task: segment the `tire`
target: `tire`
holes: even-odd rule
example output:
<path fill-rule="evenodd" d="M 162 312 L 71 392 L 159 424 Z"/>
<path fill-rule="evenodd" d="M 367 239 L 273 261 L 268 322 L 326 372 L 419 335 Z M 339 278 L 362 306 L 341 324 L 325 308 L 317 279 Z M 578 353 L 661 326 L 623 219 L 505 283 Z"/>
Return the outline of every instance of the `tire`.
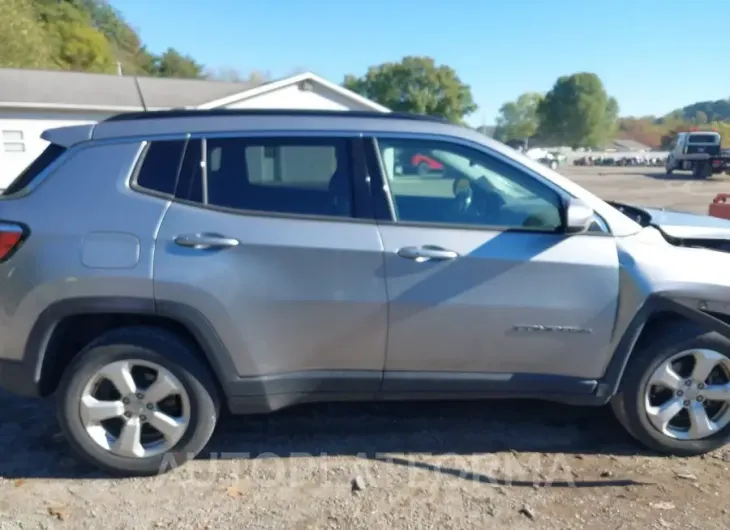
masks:
<path fill-rule="evenodd" d="M 129 327 L 107 332 L 88 345 L 73 359 L 64 372 L 57 393 L 57 413 L 60 426 L 71 448 L 84 460 L 110 474 L 118 476 L 148 476 L 161 474 L 181 465 L 201 452 L 212 435 L 219 415 L 220 399 L 217 384 L 207 365 L 200 361 L 196 349 L 176 335 L 161 329 L 146 327 Z M 183 391 L 172 400 L 183 400 L 186 420 L 176 433 L 177 441 L 162 453 L 145 456 L 120 456 L 101 446 L 85 428 L 81 410 L 82 396 L 87 395 L 87 385 L 97 377 L 101 370 L 122 361 L 160 367 L 166 371 Z M 141 401 L 134 401 L 139 405 L 138 414 L 145 414 Z M 114 397 L 112 401 L 121 403 L 121 397 Z M 130 420 L 121 417 L 117 420 L 122 423 Z M 165 401 L 147 406 L 156 407 Z M 146 418 L 139 415 L 139 422 Z"/>
<path fill-rule="evenodd" d="M 427 175 L 430 171 L 430 166 L 425 162 L 420 162 L 417 167 L 417 171 L 419 175 Z"/>
<path fill-rule="evenodd" d="M 683 440 L 662 432 L 651 423 L 647 410 L 645 395 L 651 376 L 665 361 L 682 352 L 700 349 L 711 350 L 720 354 L 722 358 L 730 360 L 730 340 L 716 332 L 706 332 L 693 323 L 680 323 L 671 330 L 667 330 L 664 337 L 660 338 L 640 351 L 634 352 L 625 371 L 618 393 L 612 398 L 611 406 L 617 419 L 630 435 L 647 447 L 658 452 L 679 456 L 695 456 L 710 452 L 726 444 L 730 436 L 730 423 L 707 437 Z"/>

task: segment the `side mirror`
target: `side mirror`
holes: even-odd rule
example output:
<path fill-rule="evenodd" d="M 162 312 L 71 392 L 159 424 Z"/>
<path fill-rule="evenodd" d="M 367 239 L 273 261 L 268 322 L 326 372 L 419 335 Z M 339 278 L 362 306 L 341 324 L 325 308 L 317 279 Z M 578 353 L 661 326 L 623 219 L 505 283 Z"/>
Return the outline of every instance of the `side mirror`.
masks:
<path fill-rule="evenodd" d="M 566 211 L 566 233 L 571 234 L 579 234 L 587 232 L 590 228 L 594 221 L 595 217 L 593 209 L 579 199 L 572 198 L 567 202 Z"/>

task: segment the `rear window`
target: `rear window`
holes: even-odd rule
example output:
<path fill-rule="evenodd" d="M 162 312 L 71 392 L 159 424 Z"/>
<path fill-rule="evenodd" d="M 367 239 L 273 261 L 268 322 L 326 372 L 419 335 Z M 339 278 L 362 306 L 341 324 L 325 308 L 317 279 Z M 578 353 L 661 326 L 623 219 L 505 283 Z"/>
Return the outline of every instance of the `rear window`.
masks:
<path fill-rule="evenodd" d="M 54 144 L 49 144 L 43 152 L 23 171 L 18 175 L 2 193 L 3 196 L 11 195 L 20 192 L 30 185 L 39 175 L 66 151 L 65 147 Z"/>
<path fill-rule="evenodd" d="M 688 142 L 692 144 L 713 144 L 718 143 L 719 139 L 719 135 L 709 134 L 694 134 L 689 136 Z"/>

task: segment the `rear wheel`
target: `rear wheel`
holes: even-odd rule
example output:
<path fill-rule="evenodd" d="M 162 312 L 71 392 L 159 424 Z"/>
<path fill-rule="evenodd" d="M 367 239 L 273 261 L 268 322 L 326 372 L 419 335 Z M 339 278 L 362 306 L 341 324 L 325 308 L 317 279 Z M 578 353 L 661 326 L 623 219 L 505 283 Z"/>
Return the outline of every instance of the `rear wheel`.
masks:
<path fill-rule="evenodd" d="M 698 161 L 693 164 L 692 170 L 693 172 L 693 177 L 699 179 L 706 179 L 710 177 L 712 172 L 710 162 L 706 161 Z"/>
<path fill-rule="evenodd" d="M 706 453 L 724 445 L 730 434 L 730 340 L 714 332 L 703 332 L 690 323 L 678 327 L 661 340 L 641 351 L 636 352 L 627 367 L 620 391 L 612 400 L 612 407 L 618 419 L 631 435 L 650 448 L 665 453 L 688 456 Z"/>
<path fill-rule="evenodd" d="M 109 332 L 86 347 L 65 370 L 58 392 L 58 416 L 61 427 L 72 448 L 84 459 L 103 470 L 116 475 L 152 475 L 162 473 L 180 465 L 200 452 L 208 441 L 216 424 L 219 408 L 218 392 L 206 365 L 199 360 L 194 349 L 175 335 L 154 328 L 127 328 Z"/>

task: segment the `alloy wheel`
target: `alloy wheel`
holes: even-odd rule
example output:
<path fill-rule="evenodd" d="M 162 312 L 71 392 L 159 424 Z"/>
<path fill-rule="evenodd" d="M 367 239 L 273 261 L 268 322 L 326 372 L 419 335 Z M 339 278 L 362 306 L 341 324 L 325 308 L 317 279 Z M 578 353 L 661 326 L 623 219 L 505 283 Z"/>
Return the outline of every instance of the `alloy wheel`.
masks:
<path fill-rule="evenodd" d="M 678 440 L 698 440 L 706 438 L 720 431 L 730 423 L 730 359 L 718 352 L 707 349 L 694 349 L 678 353 L 662 363 L 651 375 L 645 391 L 645 406 L 649 421 L 656 429 L 665 435 Z"/>
<path fill-rule="evenodd" d="M 138 360 L 121 360 L 106 365 L 90 378 L 83 390 L 79 406 L 79 412 L 82 424 L 86 432 L 97 445 L 118 456 L 130 458 L 144 458 L 158 455 L 170 450 L 180 441 L 190 423 L 190 399 L 181 381 L 167 369 L 155 363 Z"/>

